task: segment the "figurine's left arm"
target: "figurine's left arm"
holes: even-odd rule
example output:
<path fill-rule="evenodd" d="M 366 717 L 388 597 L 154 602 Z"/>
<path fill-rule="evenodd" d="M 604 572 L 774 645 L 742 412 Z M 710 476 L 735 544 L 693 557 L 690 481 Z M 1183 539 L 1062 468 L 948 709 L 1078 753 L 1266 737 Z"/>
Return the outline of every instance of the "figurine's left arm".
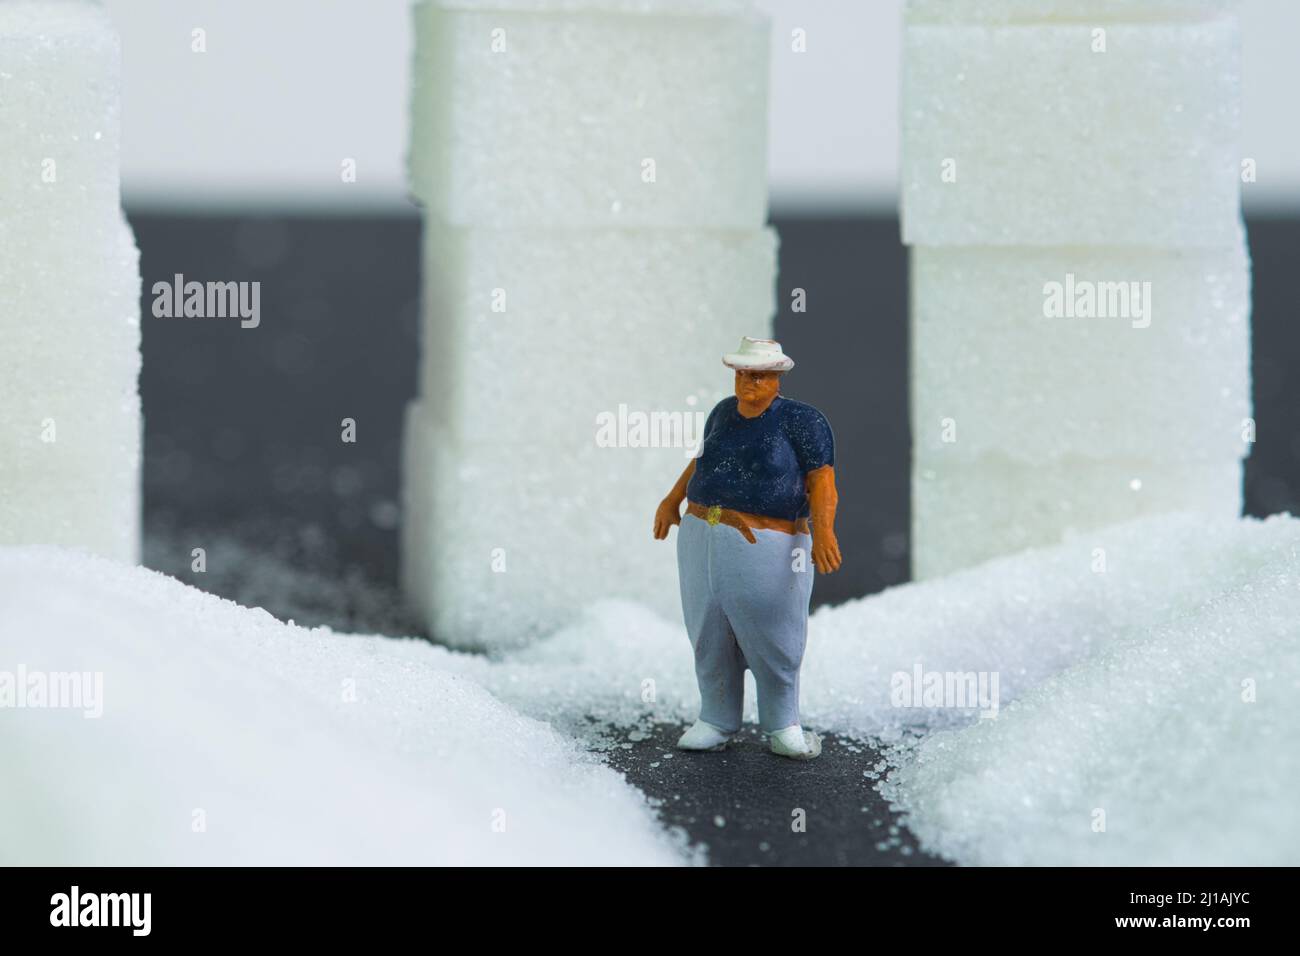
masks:
<path fill-rule="evenodd" d="M 834 522 L 838 500 L 833 465 L 825 465 L 807 473 L 805 479 L 808 492 L 813 544 L 813 562 L 818 573 L 829 574 L 839 569 L 842 560 L 834 530 Z"/>

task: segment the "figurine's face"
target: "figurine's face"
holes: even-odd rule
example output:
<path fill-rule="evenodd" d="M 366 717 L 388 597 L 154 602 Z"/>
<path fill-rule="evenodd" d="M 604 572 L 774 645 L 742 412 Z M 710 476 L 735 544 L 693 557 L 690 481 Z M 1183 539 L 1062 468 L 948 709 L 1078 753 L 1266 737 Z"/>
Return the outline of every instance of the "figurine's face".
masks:
<path fill-rule="evenodd" d="M 778 394 L 781 373 L 774 371 L 757 371 L 737 370 L 735 374 L 735 391 L 738 399 L 748 404 L 767 404 Z"/>

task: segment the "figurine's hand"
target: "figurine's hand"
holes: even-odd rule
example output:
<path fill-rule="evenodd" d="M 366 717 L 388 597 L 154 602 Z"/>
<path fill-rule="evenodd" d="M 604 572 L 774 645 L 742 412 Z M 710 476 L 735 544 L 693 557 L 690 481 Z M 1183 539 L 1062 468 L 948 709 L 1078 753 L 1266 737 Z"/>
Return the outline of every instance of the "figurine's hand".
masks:
<path fill-rule="evenodd" d="M 833 531 L 824 531 L 814 535 L 812 554 L 814 565 L 819 574 L 829 574 L 838 570 L 841 565 L 842 560 L 836 537 Z"/>
<path fill-rule="evenodd" d="M 675 503 L 671 500 L 666 498 L 659 505 L 655 514 L 654 527 L 654 538 L 658 541 L 666 538 L 670 528 L 674 525 L 680 525 L 680 503 Z"/>

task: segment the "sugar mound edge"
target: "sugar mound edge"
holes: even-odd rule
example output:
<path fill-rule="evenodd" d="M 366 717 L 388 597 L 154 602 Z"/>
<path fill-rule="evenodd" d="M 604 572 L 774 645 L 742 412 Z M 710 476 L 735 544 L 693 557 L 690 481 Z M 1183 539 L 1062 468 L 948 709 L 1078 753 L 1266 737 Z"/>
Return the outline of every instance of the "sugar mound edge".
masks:
<path fill-rule="evenodd" d="M 385 653 L 395 641 L 298 628 L 147 570 L 50 547 L 0 548 L 0 760 L 6 768 L 6 786 L 0 789 L 0 863 L 7 865 L 617 865 L 670 865 L 691 860 L 683 840 L 659 827 L 645 798 L 573 742 L 499 702 L 473 681 L 431 664 Z M 62 674 L 101 675 L 100 693 L 71 707 L 37 706 L 33 682 L 51 687 Z"/>

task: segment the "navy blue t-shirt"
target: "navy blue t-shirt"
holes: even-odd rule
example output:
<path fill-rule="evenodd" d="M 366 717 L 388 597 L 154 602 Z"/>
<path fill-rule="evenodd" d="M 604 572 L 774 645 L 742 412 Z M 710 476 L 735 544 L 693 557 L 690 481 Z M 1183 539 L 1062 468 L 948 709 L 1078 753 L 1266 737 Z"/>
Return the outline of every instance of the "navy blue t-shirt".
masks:
<path fill-rule="evenodd" d="M 690 502 L 790 520 L 809 515 L 804 475 L 818 468 L 834 464 L 834 439 L 827 419 L 816 408 L 778 395 L 761 415 L 749 419 L 739 413 L 737 397 L 726 398 L 715 407 L 706 421 L 701 452 L 696 460 L 694 473 L 687 486 L 687 496 Z"/>

